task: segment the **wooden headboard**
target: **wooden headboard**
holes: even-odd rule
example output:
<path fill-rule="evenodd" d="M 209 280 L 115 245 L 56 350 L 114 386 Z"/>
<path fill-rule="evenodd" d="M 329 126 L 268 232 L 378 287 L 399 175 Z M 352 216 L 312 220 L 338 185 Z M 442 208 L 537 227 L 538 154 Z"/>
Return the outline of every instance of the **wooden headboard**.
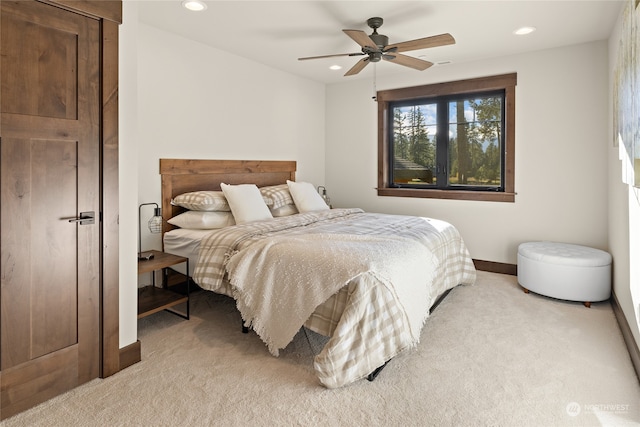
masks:
<path fill-rule="evenodd" d="M 295 181 L 296 161 L 221 160 L 177 159 L 160 159 L 160 171 L 162 183 L 162 201 L 163 233 L 175 228 L 166 221 L 183 211 L 183 208 L 171 205 L 172 198 L 184 193 L 194 191 L 211 191 L 220 190 L 220 183 L 235 184 L 255 184 L 259 187 L 286 183 L 287 180 Z"/>

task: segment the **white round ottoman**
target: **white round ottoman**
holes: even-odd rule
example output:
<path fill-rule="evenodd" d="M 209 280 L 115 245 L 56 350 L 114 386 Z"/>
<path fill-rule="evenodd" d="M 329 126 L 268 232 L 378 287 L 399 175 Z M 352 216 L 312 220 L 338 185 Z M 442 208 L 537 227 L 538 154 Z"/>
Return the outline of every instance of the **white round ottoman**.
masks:
<path fill-rule="evenodd" d="M 517 275 L 519 283 L 527 293 L 531 291 L 543 295 L 559 299 L 584 302 L 586 307 L 590 307 L 590 303 L 609 299 L 611 291 L 611 256 L 608 252 L 588 247 L 571 244 L 545 241 L 521 243 L 518 248 Z"/>

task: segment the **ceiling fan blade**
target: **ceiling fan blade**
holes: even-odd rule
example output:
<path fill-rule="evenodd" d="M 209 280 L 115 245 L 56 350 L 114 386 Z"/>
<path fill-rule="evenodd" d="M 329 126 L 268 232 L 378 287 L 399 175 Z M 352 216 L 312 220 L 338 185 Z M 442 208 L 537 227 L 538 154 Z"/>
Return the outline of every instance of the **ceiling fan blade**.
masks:
<path fill-rule="evenodd" d="M 447 45 L 455 44 L 455 39 L 448 33 L 443 34 L 397 43 L 386 46 L 384 50 L 386 52 L 394 48 L 396 52 L 402 52 L 430 48 Z"/>
<path fill-rule="evenodd" d="M 333 54 L 320 56 L 304 57 L 298 58 L 298 60 L 303 60 L 318 59 L 335 57 L 350 56 L 360 56 L 365 54 L 361 52 L 357 52 L 358 53 Z"/>
<path fill-rule="evenodd" d="M 421 71 L 426 69 L 434 65 L 431 62 L 408 56 L 396 53 L 391 54 L 382 56 L 383 59 L 397 64 L 413 68 Z"/>
<path fill-rule="evenodd" d="M 359 61 L 349 70 L 343 75 L 346 76 L 354 75 L 360 72 L 370 61 L 368 56 Z"/>
<path fill-rule="evenodd" d="M 363 31 L 359 30 L 355 30 L 343 29 L 343 32 L 346 34 L 362 47 L 366 47 L 374 50 L 378 50 L 378 47 L 374 41 Z"/>

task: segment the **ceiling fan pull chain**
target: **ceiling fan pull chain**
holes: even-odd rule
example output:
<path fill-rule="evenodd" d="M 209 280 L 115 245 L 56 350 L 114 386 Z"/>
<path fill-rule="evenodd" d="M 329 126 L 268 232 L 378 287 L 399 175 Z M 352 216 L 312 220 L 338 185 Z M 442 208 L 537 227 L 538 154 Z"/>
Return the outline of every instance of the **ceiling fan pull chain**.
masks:
<path fill-rule="evenodd" d="M 376 76 L 377 64 L 375 63 L 372 65 L 374 66 L 373 73 L 373 94 L 372 99 L 377 102 L 377 95 Z"/>

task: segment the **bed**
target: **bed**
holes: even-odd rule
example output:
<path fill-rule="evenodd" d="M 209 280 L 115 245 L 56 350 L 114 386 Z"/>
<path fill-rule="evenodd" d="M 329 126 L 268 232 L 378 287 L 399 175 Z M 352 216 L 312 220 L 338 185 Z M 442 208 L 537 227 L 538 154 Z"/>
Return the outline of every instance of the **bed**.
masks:
<path fill-rule="evenodd" d="M 295 183 L 296 161 L 277 161 L 161 159 L 163 230 L 163 249 L 167 252 L 189 257 L 194 270 L 188 273 L 202 289 L 227 295 L 234 298 L 246 326 L 250 326 L 264 342 L 274 356 L 290 342 L 302 326 L 330 338 L 314 360 L 314 368 L 321 383 L 328 388 L 340 387 L 369 376 L 398 354 L 417 345 L 421 331 L 432 307 L 438 298 L 457 285 L 475 283 L 475 269 L 464 242 L 457 229 L 447 222 L 431 218 L 370 213 L 357 208 L 310 210 L 300 200 L 299 188 L 307 183 Z M 285 215 L 275 215 L 278 210 L 269 208 L 276 217 L 206 230 L 175 227 L 177 217 L 194 207 L 188 204 L 176 205 L 175 201 L 192 192 L 219 192 L 222 184 L 226 192 L 231 187 L 239 189 L 242 184 L 254 184 L 262 190 L 290 188 L 298 197 Z M 265 195 L 264 204 L 271 200 Z"/>

